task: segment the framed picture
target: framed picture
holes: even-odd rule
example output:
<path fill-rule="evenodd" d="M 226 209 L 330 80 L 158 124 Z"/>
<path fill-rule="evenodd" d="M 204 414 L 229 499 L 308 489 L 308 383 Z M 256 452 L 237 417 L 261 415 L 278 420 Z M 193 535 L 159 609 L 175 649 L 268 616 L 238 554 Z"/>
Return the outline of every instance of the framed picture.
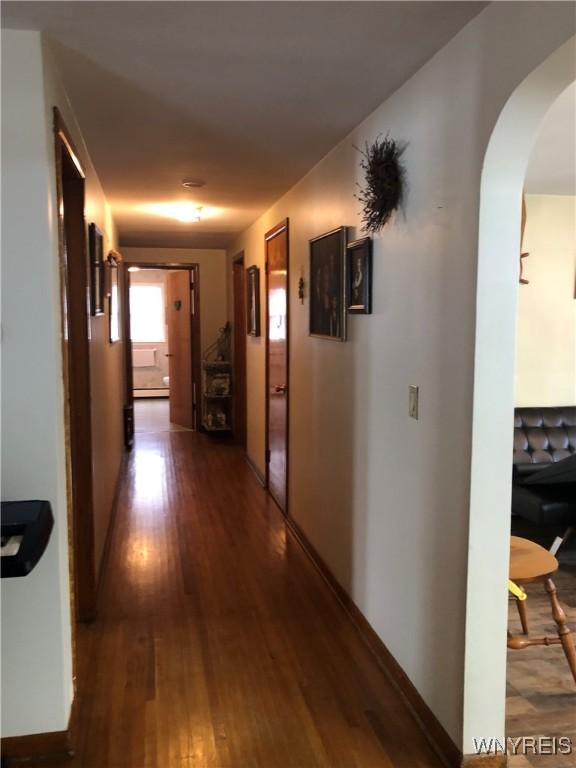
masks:
<path fill-rule="evenodd" d="M 346 280 L 346 259 L 347 227 L 340 227 L 310 241 L 310 308 L 309 329 L 310 335 L 322 338 L 346 341 L 346 306 L 345 302 Z"/>
<path fill-rule="evenodd" d="M 110 344 L 116 343 L 120 340 L 119 309 L 118 265 L 115 254 L 111 253 L 108 257 L 108 263 L 109 283 L 108 288 L 109 314 L 109 340 Z"/>
<path fill-rule="evenodd" d="M 349 243 L 347 247 L 347 309 L 350 314 L 372 314 L 372 239 L 367 237 Z"/>
<path fill-rule="evenodd" d="M 250 266 L 246 271 L 247 279 L 246 283 L 247 297 L 247 334 L 256 337 L 261 336 L 260 315 L 260 273 L 259 268 L 255 266 Z"/>
<path fill-rule="evenodd" d="M 104 314 L 105 278 L 105 268 L 103 254 L 103 237 L 101 232 L 95 224 L 91 223 L 89 226 L 89 236 L 88 240 L 89 250 L 90 290 L 90 307 L 91 315 L 95 316 Z"/>

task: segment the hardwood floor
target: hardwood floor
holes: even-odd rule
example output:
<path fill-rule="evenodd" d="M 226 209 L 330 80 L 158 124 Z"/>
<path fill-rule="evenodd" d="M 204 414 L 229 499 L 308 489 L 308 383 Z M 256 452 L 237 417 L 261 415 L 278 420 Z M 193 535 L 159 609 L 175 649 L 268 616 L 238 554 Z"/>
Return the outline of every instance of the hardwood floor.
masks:
<path fill-rule="evenodd" d="M 169 398 L 148 398 L 146 399 L 134 399 L 135 433 L 148 432 L 179 431 L 185 431 L 189 428 L 170 422 L 169 413 Z"/>
<path fill-rule="evenodd" d="M 81 627 L 79 642 L 79 709 L 76 757 L 65 765 L 86 768 L 441 768 L 441 764 L 403 703 L 316 570 L 286 527 L 280 512 L 262 489 L 237 447 L 190 432 L 139 433 L 122 488 L 95 625 Z"/>
<path fill-rule="evenodd" d="M 518 651 L 508 650 L 507 679 L 507 735 L 513 737 L 541 735 L 550 736 L 566 736 L 571 738 L 574 751 L 571 755 L 509 756 L 509 768 L 576 768 L 576 689 L 562 648 L 556 645 L 551 647 L 538 646 Z M 529 632 L 536 637 L 555 636 L 556 630 L 551 614 L 550 603 L 541 585 L 527 585 Z M 576 566 L 562 566 L 554 578 L 562 604 L 568 618 L 571 629 L 576 633 Z M 509 624 L 512 631 L 520 633 L 520 623 L 515 605 L 511 600 L 509 607 Z"/>

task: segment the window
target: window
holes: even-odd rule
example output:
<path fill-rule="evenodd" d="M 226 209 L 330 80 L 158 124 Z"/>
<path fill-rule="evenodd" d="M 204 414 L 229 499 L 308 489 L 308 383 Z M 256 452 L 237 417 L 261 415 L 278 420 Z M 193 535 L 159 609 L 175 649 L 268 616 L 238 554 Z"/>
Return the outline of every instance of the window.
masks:
<path fill-rule="evenodd" d="M 286 328 L 286 288 L 271 288 L 269 298 L 269 338 L 273 341 L 280 341 L 287 339 Z"/>
<path fill-rule="evenodd" d="M 135 342 L 165 342 L 165 313 L 163 287 L 159 285 L 136 284 L 130 287 L 130 307 L 131 339 Z"/>

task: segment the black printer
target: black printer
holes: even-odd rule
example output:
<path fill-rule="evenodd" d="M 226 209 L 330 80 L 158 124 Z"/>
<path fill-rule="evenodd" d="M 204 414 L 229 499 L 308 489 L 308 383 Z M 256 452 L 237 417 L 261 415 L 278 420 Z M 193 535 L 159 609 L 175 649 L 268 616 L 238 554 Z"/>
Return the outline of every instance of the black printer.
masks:
<path fill-rule="evenodd" d="M 0 561 L 2 578 L 8 578 L 25 576 L 32 571 L 44 552 L 49 540 L 53 526 L 53 517 L 50 502 L 41 500 L 30 500 L 26 501 L 1 501 L 1 556 Z"/>

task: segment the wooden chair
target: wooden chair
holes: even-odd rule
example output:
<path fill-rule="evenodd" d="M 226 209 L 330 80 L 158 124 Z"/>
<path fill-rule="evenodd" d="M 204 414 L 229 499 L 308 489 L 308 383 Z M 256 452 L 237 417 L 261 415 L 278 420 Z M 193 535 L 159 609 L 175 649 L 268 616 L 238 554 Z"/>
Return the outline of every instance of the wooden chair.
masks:
<path fill-rule="evenodd" d="M 512 536 L 511 538 L 509 578 L 517 584 L 525 584 L 539 582 L 543 583 L 550 600 L 553 618 L 557 626 L 558 637 L 528 638 L 528 628 L 525 601 L 516 600 L 524 634 L 523 636 L 508 634 L 508 648 L 519 650 L 531 646 L 561 644 L 573 677 L 576 683 L 576 650 L 572 633 L 567 623 L 566 616 L 558 600 L 556 587 L 551 577 L 558 569 L 558 562 L 556 557 L 539 545 L 526 539 Z"/>

